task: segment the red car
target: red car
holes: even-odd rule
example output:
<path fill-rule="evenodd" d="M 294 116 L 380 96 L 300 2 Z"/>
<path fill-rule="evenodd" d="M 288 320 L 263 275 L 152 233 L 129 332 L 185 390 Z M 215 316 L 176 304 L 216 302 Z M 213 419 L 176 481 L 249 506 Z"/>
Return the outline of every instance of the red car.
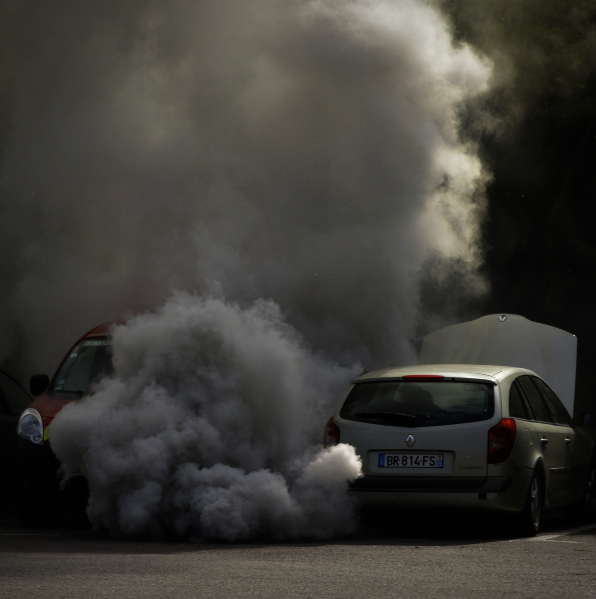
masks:
<path fill-rule="evenodd" d="M 13 451 L 13 487 L 17 512 L 21 520 L 27 524 L 45 524 L 54 519 L 63 505 L 81 504 L 87 497 L 87 484 L 82 476 L 71 478 L 65 488 L 61 490 L 58 473 L 59 463 L 50 446 L 48 439 L 48 428 L 56 414 L 68 403 L 79 400 L 91 391 L 93 384 L 112 371 L 111 339 L 109 333 L 111 325 L 106 324 L 93 329 L 80 338 L 68 352 L 51 380 L 47 375 L 35 375 L 30 378 L 30 392 L 37 397 L 20 416 Z"/>

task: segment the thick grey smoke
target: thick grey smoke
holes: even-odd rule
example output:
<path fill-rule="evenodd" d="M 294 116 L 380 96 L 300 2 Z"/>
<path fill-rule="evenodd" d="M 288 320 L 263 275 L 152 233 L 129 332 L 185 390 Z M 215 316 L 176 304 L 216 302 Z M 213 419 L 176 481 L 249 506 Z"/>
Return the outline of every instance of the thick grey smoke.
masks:
<path fill-rule="evenodd" d="M 353 531 L 352 507 L 346 495 L 347 482 L 360 475 L 360 462 L 352 447 L 341 445 L 314 453 L 322 435 L 322 425 L 333 409 L 334 401 L 357 371 L 337 366 L 311 353 L 297 333 L 283 321 L 276 305 L 261 300 L 246 311 L 217 299 L 202 300 L 185 294 L 174 297 L 157 314 L 140 316 L 113 331 L 115 377 L 104 381 L 93 396 L 64 408 L 51 427 L 51 443 L 67 474 L 80 467 L 90 483 L 89 517 L 94 524 L 127 534 L 177 534 L 185 537 L 234 541 L 256 538 L 278 539 L 307 537 L 324 538 Z"/>
<path fill-rule="evenodd" d="M 478 226 L 484 207 L 478 195 L 486 178 L 473 150 L 459 141 L 458 107 L 486 87 L 490 69 L 465 46 L 454 47 L 445 23 L 425 2 L 369 0 L 281 1 L 181 0 L 90 3 L 65 1 L 52 3 L 22 2 L 0 8 L 3 103 L 0 190 L 1 357 L 13 360 L 18 349 L 23 370 L 50 370 L 75 337 L 94 325 L 161 305 L 174 289 L 203 293 L 219 289 L 230 300 L 249 303 L 261 297 L 277 301 L 290 321 L 317 347 L 348 364 L 355 354 L 369 367 L 414 359 L 408 342 L 417 321 L 418 284 L 426 259 L 437 254 L 478 266 Z M 479 281 L 465 281 L 471 293 Z"/>
<path fill-rule="evenodd" d="M 26 2 L 3 10 L 0 40 L 9 67 L 1 75 L 7 92 L 0 174 L 2 201 L 0 336 L 5 362 L 21 351 L 21 364 L 42 369 L 54 367 L 62 351 L 86 328 L 164 305 L 157 314 L 138 317 L 115 334 L 116 378 L 105 382 L 93 397 L 62 412 L 52 426 L 52 442 L 67 471 L 80 462 L 92 486 L 90 513 L 93 521 L 131 534 L 156 529 L 214 538 L 323 536 L 351 529 L 343 489 L 358 473 L 357 459 L 346 446 L 314 455 L 323 422 L 358 365 L 369 368 L 414 361 L 410 340 L 417 326 L 419 285 L 425 264 L 434 257 L 464 265 L 470 294 L 481 290 L 478 229 L 484 210 L 482 191 L 487 177 L 471 146 L 460 141 L 460 106 L 487 89 L 490 68 L 465 45 L 454 46 L 445 22 L 423 1 L 346 0 L 288 1 L 174 0 L 168 3 L 137 1 L 124 3 Z"/>

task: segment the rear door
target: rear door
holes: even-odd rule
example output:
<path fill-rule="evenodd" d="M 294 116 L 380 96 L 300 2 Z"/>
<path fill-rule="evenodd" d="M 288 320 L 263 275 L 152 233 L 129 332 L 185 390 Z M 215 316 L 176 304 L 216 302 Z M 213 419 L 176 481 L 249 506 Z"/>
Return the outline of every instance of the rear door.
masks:
<path fill-rule="evenodd" d="M 510 387 L 509 398 L 509 417 L 516 419 L 517 423 L 517 433 L 520 440 L 526 450 L 514 452 L 514 458 L 517 463 L 527 468 L 534 468 L 536 456 L 533 451 L 527 451 L 528 447 L 533 445 L 536 441 L 534 429 L 534 416 L 524 393 L 520 385 L 518 380 L 514 380 Z"/>
<path fill-rule="evenodd" d="M 565 485 L 562 491 L 562 497 L 577 495 L 584 483 L 590 454 L 585 451 L 581 436 L 577 434 L 572 425 L 571 417 L 557 396 L 547 384 L 536 376 L 531 378 L 548 407 L 552 419 L 558 427 L 560 436 L 564 434 L 565 452 L 565 470 L 561 478 Z"/>
<path fill-rule="evenodd" d="M 533 441 L 540 449 L 544 461 L 546 484 L 545 492 L 549 503 L 558 503 L 567 493 L 568 483 L 567 448 L 566 439 L 568 435 L 568 427 L 557 425 L 546 403 L 532 379 L 528 374 L 516 378 L 521 387 L 533 414 L 534 421 L 532 425 Z"/>

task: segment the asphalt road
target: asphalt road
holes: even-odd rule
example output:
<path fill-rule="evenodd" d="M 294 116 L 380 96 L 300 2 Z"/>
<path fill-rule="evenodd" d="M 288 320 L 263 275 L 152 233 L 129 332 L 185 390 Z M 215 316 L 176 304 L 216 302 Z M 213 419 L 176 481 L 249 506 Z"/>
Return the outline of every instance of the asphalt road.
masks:
<path fill-rule="evenodd" d="M 555 515 L 546 522 L 542 533 L 536 539 L 517 539 L 494 527 L 487 529 L 472 521 L 437 518 L 433 522 L 422 516 L 410 518 L 388 530 L 381 522 L 377 530 L 365 529 L 358 538 L 324 542 L 234 545 L 122 540 L 111 538 L 103 532 L 93 532 L 78 521 L 67 522 L 55 529 L 27 529 L 8 514 L 0 523 L 0 598 L 160 599 L 257 597 L 426 598 L 499 597 L 568 598 L 596 597 L 596 524 L 577 530 Z"/>

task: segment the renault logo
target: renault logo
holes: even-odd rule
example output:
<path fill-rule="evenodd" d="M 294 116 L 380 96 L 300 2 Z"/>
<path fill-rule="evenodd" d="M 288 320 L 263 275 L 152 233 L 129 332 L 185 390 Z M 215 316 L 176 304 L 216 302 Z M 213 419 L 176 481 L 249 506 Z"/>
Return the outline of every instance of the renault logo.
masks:
<path fill-rule="evenodd" d="M 411 447 L 415 444 L 415 440 L 414 436 L 410 434 L 406 438 L 406 444 L 410 447 Z"/>

